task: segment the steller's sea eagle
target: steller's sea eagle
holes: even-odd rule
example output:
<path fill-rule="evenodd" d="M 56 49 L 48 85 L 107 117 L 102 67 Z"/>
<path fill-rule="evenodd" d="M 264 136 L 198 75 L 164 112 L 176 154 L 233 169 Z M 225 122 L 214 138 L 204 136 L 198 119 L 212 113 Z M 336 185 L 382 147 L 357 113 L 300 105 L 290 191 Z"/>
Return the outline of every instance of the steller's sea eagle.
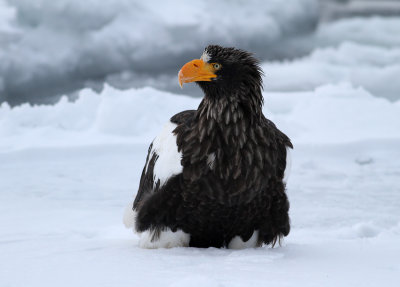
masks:
<path fill-rule="evenodd" d="M 204 96 L 197 110 L 187 110 L 174 115 L 150 145 L 136 197 L 125 213 L 124 222 L 127 227 L 133 227 L 140 236 L 139 246 L 145 248 L 165 248 L 181 246 L 202 247 L 224 247 L 236 249 L 261 246 L 263 244 L 274 244 L 290 232 L 289 203 L 285 190 L 288 161 L 288 149 L 292 147 L 290 139 L 262 114 L 262 72 L 258 61 L 248 52 L 233 48 L 227 48 L 216 45 L 208 45 L 200 59 L 196 59 L 185 64 L 178 74 L 179 84 L 196 82 L 204 92 Z"/>

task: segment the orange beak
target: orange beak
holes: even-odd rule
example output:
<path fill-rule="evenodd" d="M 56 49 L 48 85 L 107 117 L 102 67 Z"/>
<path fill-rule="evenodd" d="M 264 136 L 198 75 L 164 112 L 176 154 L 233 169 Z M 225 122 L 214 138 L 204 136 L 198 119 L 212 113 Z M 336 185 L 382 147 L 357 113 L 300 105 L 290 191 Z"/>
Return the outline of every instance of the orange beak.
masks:
<path fill-rule="evenodd" d="M 179 84 L 182 88 L 183 84 L 186 83 L 198 81 L 212 81 L 210 80 L 217 77 L 217 76 L 214 72 L 213 66 L 211 64 L 207 63 L 200 59 L 195 59 L 185 64 L 181 69 L 178 74 L 178 78 Z"/>

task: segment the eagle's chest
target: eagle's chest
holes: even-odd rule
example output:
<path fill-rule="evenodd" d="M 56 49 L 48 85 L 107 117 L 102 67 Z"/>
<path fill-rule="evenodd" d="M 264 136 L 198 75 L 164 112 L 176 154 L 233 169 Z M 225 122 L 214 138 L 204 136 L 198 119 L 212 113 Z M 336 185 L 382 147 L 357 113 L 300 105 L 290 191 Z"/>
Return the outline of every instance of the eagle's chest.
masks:
<path fill-rule="evenodd" d="M 191 186 L 197 183 L 203 186 L 199 192 L 204 192 L 220 196 L 241 194 L 252 189 L 261 189 L 266 180 L 274 174 L 273 163 L 274 160 L 273 151 L 254 130 L 251 131 L 249 126 L 239 124 L 236 125 L 225 126 L 224 129 L 218 128 L 214 134 L 210 134 L 202 140 L 194 138 L 192 142 L 188 142 L 190 149 L 184 149 L 183 158 L 183 176 Z"/>

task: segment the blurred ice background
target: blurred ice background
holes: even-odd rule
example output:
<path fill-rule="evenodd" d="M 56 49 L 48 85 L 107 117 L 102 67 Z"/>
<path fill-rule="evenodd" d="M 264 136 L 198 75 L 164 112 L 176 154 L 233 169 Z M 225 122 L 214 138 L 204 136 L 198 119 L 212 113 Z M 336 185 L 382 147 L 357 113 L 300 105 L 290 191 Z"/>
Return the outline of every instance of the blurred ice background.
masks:
<path fill-rule="evenodd" d="M 6 101 L 12 105 L 24 103 L 53 103 L 65 94 L 74 99 L 78 90 L 88 86 L 100 92 L 105 82 L 119 89 L 149 86 L 165 90 L 181 93 L 176 84 L 176 72 L 184 62 L 200 55 L 202 48 L 211 43 L 238 47 L 252 51 L 263 61 L 269 61 L 265 68 L 267 90 L 305 90 L 322 84 L 347 80 L 364 87 L 376 95 L 394 100 L 398 98 L 399 83 L 392 82 L 394 86 L 380 85 L 385 81 L 392 79 L 399 73 L 399 60 L 400 26 L 398 17 L 386 18 L 381 16 L 400 16 L 400 2 L 391 0 L 353 0 L 345 1 L 291 0 L 245 1 L 241 0 L 225 1 L 200 0 L 195 2 L 175 0 L 170 1 L 94 0 L 0 0 L 0 102 Z M 308 70 L 303 74 L 287 65 Z M 191 89 L 189 94 L 200 95 L 197 89 Z M 284 65 L 275 65 L 282 60 L 286 61 Z"/>
<path fill-rule="evenodd" d="M 400 0 L 230 0 L 165 1 L 101 0 L 0 0 L 0 286 L 263 286 L 267 283 L 274 286 L 399 286 L 400 254 L 400 107 Z M 282 248 L 235 251 L 210 249 L 138 250 L 138 238 L 122 226 L 121 219 L 124 207 L 135 195 L 148 146 L 163 125 L 175 112 L 198 107 L 201 94 L 195 84 L 178 89 L 177 72 L 184 63 L 200 56 L 205 46 L 211 43 L 239 47 L 254 52 L 261 61 L 264 72 L 265 113 L 294 143 L 292 174 L 287 187 L 291 205 L 292 230 Z"/>

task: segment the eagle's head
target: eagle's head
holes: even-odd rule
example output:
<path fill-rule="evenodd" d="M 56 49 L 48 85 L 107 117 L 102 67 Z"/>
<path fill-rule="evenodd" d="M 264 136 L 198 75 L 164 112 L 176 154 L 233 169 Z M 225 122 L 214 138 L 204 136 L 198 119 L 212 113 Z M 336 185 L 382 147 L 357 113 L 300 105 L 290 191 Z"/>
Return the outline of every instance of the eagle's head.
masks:
<path fill-rule="evenodd" d="M 206 96 L 215 97 L 233 96 L 239 94 L 256 94 L 261 97 L 262 79 L 262 72 L 258 60 L 254 58 L 252 54 L 246 51 L 234 48 L 228 48 L 215 45 L 208 45 L 205 49 L 200 59 L 196 59 L 189 62 L 184 65 L 179 72 L 178 78 L 181 88 L 184 83 L 195 82 L 202 88 Z"/>

